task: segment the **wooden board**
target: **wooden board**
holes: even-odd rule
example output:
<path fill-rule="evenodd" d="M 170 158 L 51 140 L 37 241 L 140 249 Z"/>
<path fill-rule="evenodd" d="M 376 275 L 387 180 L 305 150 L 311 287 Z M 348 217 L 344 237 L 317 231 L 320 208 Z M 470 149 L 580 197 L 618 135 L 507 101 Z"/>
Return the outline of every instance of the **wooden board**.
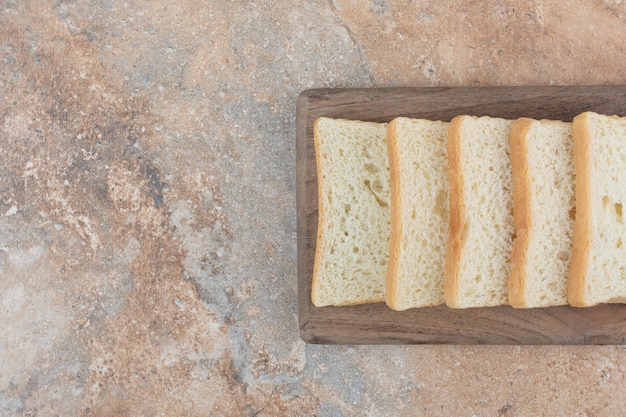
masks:
<path fill-rule="evenodd" d="M 320 116 L 382 122 L 387 122 L 399 116 L 448 121 L 460 114 L 509 118 L 525 117 L 559 119 L 569 122 L 577 114 L 588 110 L 606 114 L 626 115 L 626 86 L 575 86 L 571 87 L 474 87 L 452 88 L 342 89 L 307 90 L 300 94 L 297 104 L 297 196 L 299 325 L 301 337 L 308 343 L 337 344 L 624 344 L 626 340 L 626 305 L 603 305 L 590 308 L 556 307 L 537 309 L 514 309 L 507 306 L 456 310 L 443 306 L 415 309 L 399 312 L 389 309 L 384 303 L 347 307 L 314 307 L 311 302 L 311 284 L 317 232 L 317 190 L 316 167 L 313 140 L 313 122 Z"/>

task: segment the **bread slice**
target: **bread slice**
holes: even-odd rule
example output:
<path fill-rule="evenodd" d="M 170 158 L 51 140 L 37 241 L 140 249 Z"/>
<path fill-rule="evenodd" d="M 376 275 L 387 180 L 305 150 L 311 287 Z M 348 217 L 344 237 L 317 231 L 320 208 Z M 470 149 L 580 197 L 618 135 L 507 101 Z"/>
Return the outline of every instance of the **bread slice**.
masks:
<path fill-rule="evenodd" d="M 513 219 L 513 190 L 509 138 L 512 121 L 499 118 L 463 116 L 457 116 L 450 123 L 448 135 L 448 158 L 450 181 L 450 219 L 444 278 L 444 295 L 447 306 L 458 308 L 494 306 L 508 303 L 508 281 L 510 273 L 510 258 L 514 234 Z"/>
<path fill-rule="evenodd" d="M 512 126 L 510 139 L 513 181 L 514 208 L 513 213 L 516 236 L 513 245 L 509 286 L 509 303 L 514 307 L 525 308 L 554 306 L 567 304 L 568 272 L 571 255 L 571 246 L 575 211 L 572 124 L 560 121 L 522 118 L 515 121 Z"/>
<path fill-rule="evenodd" d="M 385 301 L 385 277 L 388 260 L 388 245 L 390 229 L 390 205 L 389 164 L 386 140 L 386 124 L 326 118 L 320 118 L 314 122 L 314 138 L 317 167 L 319 214 L 317 240 L 312 286 L 312 301 L 315 306 L 350 305 Z"/>
<path fill-rule="evenodd" d="M 443 270 L 445 259 L 445 250 L 448 232 L 449 194 L 446 147 L 448 122 L 403 118 L 396 118 L 387 126 L 387 142 L 389 151 L 391 196 L 391 232 L 389 246 L 389 262 L 387 270 L 386 304 L 394 310 L 403 310 L 415 307 L 431 306 L 443 303 Z"/>
<path fill-rule="evenodd" d="M 573 123 L 574 151 L 574 163 L 576 179 L 576 217 L 574 225 L 572 252 L 572 260 L 570 266 L 568 295 L 570 304 L 582 307 L 595 305 L 601 303 L 626 302 L 626 227 L 623 210 L 623 206 L 626 202 L 626 119 L 586 112 L 575 117 Z"/>

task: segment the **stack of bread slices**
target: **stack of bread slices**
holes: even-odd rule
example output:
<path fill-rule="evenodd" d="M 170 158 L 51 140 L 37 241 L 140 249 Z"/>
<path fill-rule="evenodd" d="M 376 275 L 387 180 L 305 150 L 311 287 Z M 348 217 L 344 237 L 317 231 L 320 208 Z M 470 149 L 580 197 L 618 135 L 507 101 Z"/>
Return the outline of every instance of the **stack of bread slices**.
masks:
<path fill-rule="evenodd" d="M 318 186 L 319 216 L 311 299 L 316 307 L 384 302 L 395 311 L 445 304 L 453 308 L 487 307 L 502 305 L 524 308 L 570 305 L 584 307 L 603 303 L 626 302 L 626 227 L 622 205 L 626 202 L 626 119 L 586 111 L 569 122 L 523 118 L 514 120 L 461 115 L 448 122 L 396 117 L 389 124 L 320 117 L 314 125 Z"/>

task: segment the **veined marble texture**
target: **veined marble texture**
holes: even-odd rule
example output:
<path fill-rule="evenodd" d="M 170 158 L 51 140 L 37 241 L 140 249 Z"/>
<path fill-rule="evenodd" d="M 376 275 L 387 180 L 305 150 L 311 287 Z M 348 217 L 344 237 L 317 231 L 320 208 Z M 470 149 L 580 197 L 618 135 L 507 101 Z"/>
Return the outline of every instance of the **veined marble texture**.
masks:
<path fill-rule="evenodd" d="M 1 0 L 0 5 L 0 416 L 517 416 L 540 415 L 596 416 L 621 414 L 626 353 L 622 346 L 524 346 L 306 346 L 298 336 L 296 289 L 295 105 L 298 92 L 313 87 L 624 84 L 626 5 L 623 1 L 341 1 L 86 1 Z"/>

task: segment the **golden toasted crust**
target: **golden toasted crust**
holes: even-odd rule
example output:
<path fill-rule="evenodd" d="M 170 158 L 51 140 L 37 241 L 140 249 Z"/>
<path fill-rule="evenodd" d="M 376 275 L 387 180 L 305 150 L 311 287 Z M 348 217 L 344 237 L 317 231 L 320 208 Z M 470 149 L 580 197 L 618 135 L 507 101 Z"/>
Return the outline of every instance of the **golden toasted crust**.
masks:
<path fill-rule="evenodd" d="M 444 300 L 449 307 L 458 308 L 458 283 L 461 253 L 466 239 L 466 214 L 463 190 L 463 182 L 460 149 L 460 129 L 464 119 L 469 116 L 457 116 L 450 123 L 448 131 L 447 151 L 450 194 L 449 202 L 450 207 L 449 231 L 444 272 Z"/>
<path fill-rule="evenodd" d="M 389 158 L 391 201 L 391 221 L 389 245 L 389 258 L 386 275 L 386 303 L 391 309 L 398 310 L 402 310 L 397 304 L 398 299 L 396 274 L 398 269 L 398 260 L 400 249 L 400 242 L 399 240 L 402 235 L 400 216 L 401 199 L 400 186 L 400 174 L 398 170 L 399 162 L 399 156 L 397 151 L 396 132 L 397 119 L 393 119 L 387 126 L 387 142 Z"/>
<path fill-rule="evenodd" d="M 588 121 L 589 113 L 582 113 L 573 119 L 573 138 L 574 142 L 573 151 L 576 182 L 575 186 L 576 214 L 574 225 L 572 244 L 572 253 L 569 272 L 568 295 L 568 302 L 573 306 L 583 307 L 591 305 L 586 301 L 585 284 L 586 280 L 590 241 L 591 223 L 590 180 L 590 171 Z"/>
<path fill-rule="evenodd" d="M 509 294 L 509 303 L 514 307 L 527 307 L 527 301 L 525 296 L 527 252 L 530 237 L 531 219 L 530 205 L 531 201 L 531 188 L 529 172 L 526 136 L 534 120 L 526 118 L 521 118 L 513 122 L 511 129 L 510 140 L 514 206 L 513 217 L 516 236 L 513 243 L 511 258 L 511 273 L 508 286 Z"/>
<path fill-rule="evenodd" d="M 324 179 L 322 175 L 321 160 L 321 149 L 320 149 L 318 125 L 321 119 L 321 117 L 314 122 L 314 141 L 317 179 L 318 183 L 318 222 L 314 263 L 311 294 L 312 302 L 315 306 L 322 306 L 319 300 L 317 300 L 317 294 L 319 290 L 319 278 L 318 280 L 320 258 L 324 241 L 323 236 L 323 227 L 321 227 L 325 222 L 324 211 L 325 209 L 323 201 Z"/>

